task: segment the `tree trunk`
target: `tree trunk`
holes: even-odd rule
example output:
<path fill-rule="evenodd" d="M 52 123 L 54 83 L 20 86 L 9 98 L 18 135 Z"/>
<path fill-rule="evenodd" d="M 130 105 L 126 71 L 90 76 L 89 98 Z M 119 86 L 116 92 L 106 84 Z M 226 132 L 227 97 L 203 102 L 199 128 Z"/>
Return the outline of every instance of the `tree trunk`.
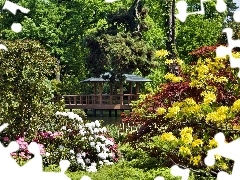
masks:
<path fill-rule="evenodd" d="M 167 3 L 169 3 L 168 9 L 169 11 L 169 15 L 167 21 L 166 21 L 167 33 L 166 47 L 168 52 L 169 52 L 168 59 L 171 59 L 175 61 L 177 57 L 176 52 L 176 46 L 175 27 L 175 2 L 176 4 L 175 0 L 167 0 Z M 178 75 L 178 67 L 177 63 L 173 62 L 175 63 L 170 64 L 168 68 L 169 72 L 174 73 L 172 74 Z"/>
<path fill-rule="evenodd" d="M 58 81 L 60 81 L 61 68 L 60 64 L 60 60 L 57 61 L 57 66 L 56 79 Z"/>

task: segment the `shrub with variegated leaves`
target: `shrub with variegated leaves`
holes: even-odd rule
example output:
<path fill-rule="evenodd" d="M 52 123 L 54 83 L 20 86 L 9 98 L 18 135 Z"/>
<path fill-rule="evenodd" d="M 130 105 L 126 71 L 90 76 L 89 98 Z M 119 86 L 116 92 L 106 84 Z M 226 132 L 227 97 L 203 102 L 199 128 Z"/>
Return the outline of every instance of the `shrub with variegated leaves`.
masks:
<path fill-rule="evenodd" d="M 165 77 L 168 82 L 161 85 L 159 91 L 142 96 L 139 101 L 133 103 L 133 112 L 124 116 L 123 121 L 134 123 L 142 123 L 140 130 L 129 135 L 128 140 L 134 148 L 141 148 L 153 156 L 158 158 L 166 165 L 170 167 L 176 163 L 183 166 L 195 169 L 200 172 L 202 171 L 214 173 L 220 170 L 231 172 L 232 162 L 219 156 L 216 157 L 217 159 L 215 166 L 206 168 L 204 161 L 207 151 L 217 146 L 217 144 L 213 138 L 216 133 L 223 132 L 226 136 L 227 143 L 240 136 L 240 91 L 239 80 L 236 69 L 231 69 L 228 58 L 214 58 L 214 54 L 213 56 L 205 58 L 199 58 L 197 62 L 192 64 L 184 64 L 182 61 L 178 60 L 181 69 L 179 77 L 169 73 Z M 234 56 L 240 57 L 238 53 L 235 53 Z M 172 63 L 168 61 L 165 63 Z"/>

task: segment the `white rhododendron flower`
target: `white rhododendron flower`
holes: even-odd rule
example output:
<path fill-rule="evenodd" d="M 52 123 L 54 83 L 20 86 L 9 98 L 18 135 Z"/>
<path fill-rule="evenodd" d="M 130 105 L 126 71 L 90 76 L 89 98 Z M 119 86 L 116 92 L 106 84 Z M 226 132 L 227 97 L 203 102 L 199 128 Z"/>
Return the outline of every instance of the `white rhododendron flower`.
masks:
<path fill-rule="evenodd" d="M 90 142 L 90 146 L 93 147 L 95 146 L 95 142 Z"/>
<path fill-rule="evenodd" d="M 91 160 L 88 158 L 86 158 L 85 161 L 87 164 L 91 163 Z"/>
<path fill-rule="evenodd" d="M 57 115 L 68 117 L 72 125 L 70 129 L 66 128 L 69 127 L 68 123 L 61 127 L 61 131 L 65 131 L 63 132 L 71 136 L 79 136 L 79 143 L 82 144 L 71 149 L 69 149 L 61 144 L 59 147 L 60 150 L 66 149 L 69 153 L 69 160 L 77 162 L 81 168 L 89 172 L 97 172 L 97 165 L 104 165 L 104 164 L 108 165 L 112 164 L 111 160 L 114 155 L 111 151 L 109 145 L 113 145 L 114 143 L 105 137 L 105 132 L 107 132 L 107 128 L 105 127 L 102 128 L 99 120 L 92 122 L 83 122 L 82 118 L 72 112 L 61 112 L 57 111 L 56 114 Z M 87 148 L 87 152 L 84 152 L 84 148 Z M 92 152 L 96 159 L 93 159 Z M 71 133 L 74 132 L 74 134 Z"/>
<path fill-rule="evenodd" d="M 62 130 L 66 130 L 66 126 L 64 126 L 60 129 Z"/>
<path fill-rule="evenodd" d="M 99 128 L 101 125 L 99 121 L 97 119 L 95 122 L 95 126 Z"/>
<path fill-rule="evenodd" d="M 84 151 L 81 155 L 82 157 L 86 157 L 86 153 Z"/>
<path fill-rule="evenodd" d="M 97 172 L 96 166 L 90 166 L 86 168 L 86 171 L 89 172 Z"/>
<path fill-rule="evenodd" d="M 96 148 L 97 152 L 100 152 L 100 146 L 98 145 L 96 145 Z"/>
<path fill-rule="evenodd" d="M 64 149 L 64 146 L 63 145 L 59 145 L 59 149 L 62 150 Z"/>
<path fill-rule="evenodd" d="M 91 135 L 89 138 L 89 141 L 95 140 L 94 139 Z"/>
<path fill-rule="evenodd" d="M 102 132 L 107 132 L 107 128 L 105 127 L 103 127 L 102 130 Z"/>

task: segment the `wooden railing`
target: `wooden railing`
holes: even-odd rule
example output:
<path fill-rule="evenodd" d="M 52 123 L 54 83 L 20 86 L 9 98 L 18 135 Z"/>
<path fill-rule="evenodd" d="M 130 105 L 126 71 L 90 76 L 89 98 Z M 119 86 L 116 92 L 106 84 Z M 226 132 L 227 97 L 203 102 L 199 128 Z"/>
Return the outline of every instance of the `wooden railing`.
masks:
<path fill-rule="evenodd" d="M 103 94 L 102 96 L 100 95 L 68 95 L 58 96 L 54 98 L 54 102 L 56 102 L 64 98 L 65 104 L 68 105 L 80 105 L 99 104 L 115 104 L 130 105 L 131 101 L 137 100 L 138 99 L 138 95 L 134 94 L 123 94 L 121 99 L 121 95 L 115 95 Z M 122 99 L 122 103 L 121 101 Z"/>

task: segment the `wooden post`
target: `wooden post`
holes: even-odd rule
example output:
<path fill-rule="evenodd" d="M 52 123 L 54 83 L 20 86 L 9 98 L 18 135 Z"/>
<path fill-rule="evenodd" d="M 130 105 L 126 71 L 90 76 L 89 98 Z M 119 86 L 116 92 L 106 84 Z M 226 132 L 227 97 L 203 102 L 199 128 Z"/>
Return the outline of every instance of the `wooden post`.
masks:
<path fill-rule="evenodd" d="M 129 93 L 132 94 L 132 82 L 129 82 Z"/>
<path fill-rule="evenodd" d="M 100 100 L 100 104 L 102 104 L 102 82 L 100 82 L 99 85 L 99 90 Z"/>
<path fill-rule="evenodd" d="M 96 88 L 97 90 L 96 83 L 95 81 L 94 84 L 94 95 L 96 95 L 96 90 L 97 92 Z"/>
<path fill-rule="evenodd" d="M 123 82 L 120 82 L 120 105 L 123 105 Z"/>
<path fill-rule="evenodd" d="M 136 82 L 136 94 L 140 93 L 139 92 L 139 82 Z"/>
<path fill-rule="evenodd" d="M 77 105 L 77 99 L 75 95 L 74 98 L 74 105 Z"/>
<path fill-rule="evenodd" d="M 94 82 L 94 104 L 96 104 L 96 95 L 97 91 L 96 82 Z"/>
<path fill-rule="evenodd" d="M 117 110 L 115 110 L 115 117 L 117 117 Z"/>
<path fill-rule="evenodd" d="M 93 116 L 96 117 L 96 109 L 93 109 Z"/>
<path fill-rule="evenodd" d="M 113 89 L 113 85 L 111 81 L 110 83 L 110 100 L 109 104 L 113 104 L 112 101 Z"/>
<path fill-rule="evenodd" d="M 137 99 L 136 100 L 140 99 L 139 98 L 138 94 L 139 96 L 139 82 L 136 82 L 136 91 Z"/>
<path fill-rule="evenodd" d="M 109 104 L 113 104 L 112 99 L 112 95 L 110 95 L 110 97 L 109 102 L 110 100 Z"/>
<path fill-rule="evenodd" d="M 100 110 L 100 117 L 103 117 L 103 110 Z"/>
<path fill-rule="evenodd" d="M 85 114 L 87 115 L 88 110 L 86 109 L 84 109 Z"/>
<path fill-rule="evenodd" d="M 111 112 L 111 108 L 109 111 L 109 117 L 113 116 L 112 115 Z"/>

